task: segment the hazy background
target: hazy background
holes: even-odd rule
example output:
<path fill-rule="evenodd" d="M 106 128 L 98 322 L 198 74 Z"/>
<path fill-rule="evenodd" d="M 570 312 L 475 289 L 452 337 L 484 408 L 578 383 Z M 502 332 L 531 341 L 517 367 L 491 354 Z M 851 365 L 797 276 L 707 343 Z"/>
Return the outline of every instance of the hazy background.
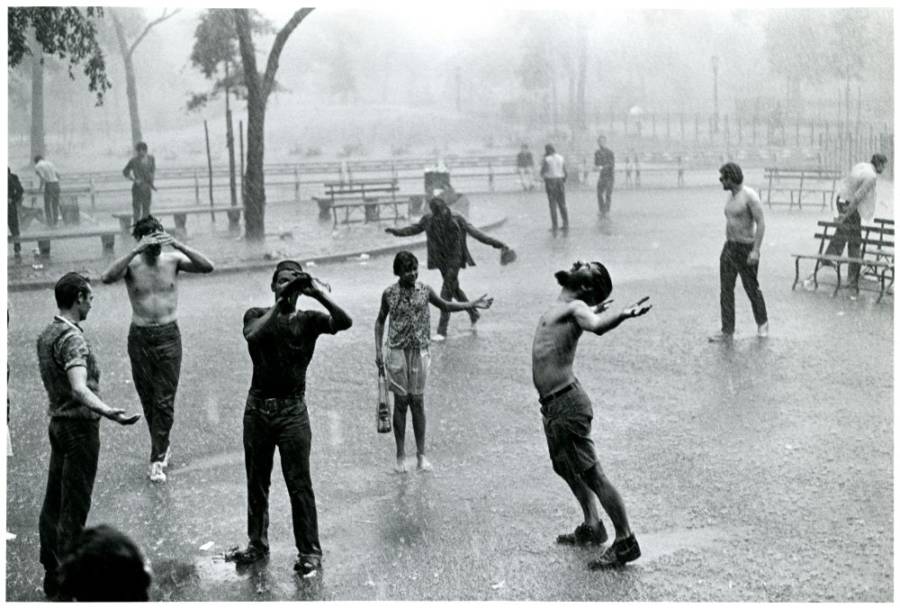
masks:
<path fill-rule="evenodd" d="M 378 156 L 459 146 L 459 150 L 514 146 L 522 139 L 543 143 L 543 138 L 570 132 L 577 91 L 577 32 L 580 23 L 586 33 L 585 104 L 590 141 L 611 112 L 621 116 L 636 107 L 648 115 L 711 113 L 713 109 L 713 56 L 718 58 L 719 113 L 723 115 L 782 112 L 785 119 L 838 120 L 843 113 L 838 102 L 850 82 L 851 120 L 893 122 L 893 15 L 890 9 L 723 10 L 551 11 L 455 8 L 370 11 L 318 8 L 287 41 L 276 78 L 284 90 L 269 98 L 266 162 L 289 161 L 316 146 L 327 159 L 346 146 L 360 146 L 358 153 Z M 225 161 L 224 103 L 221 99 L 196 112 L 185 109 L 190 95 L 211 87 L 189 60 L 200 8 L 183 8 L 177 15 L 152 29 L 135 52 L 134 60 L 144 136 L 161 165 L 205 164 L 202 118 L 209 119 L 215 161 Z M 80 72 L 70 81 L 64 66 L 49 58 L 45 72 L 45 122 L 48 155 L 67 169 L 118 169 L 130 153 L 131 145 L 123 66 L 111 26 L 101 28 L 112 87 L 100 108 Z M 9 73 L 8 104 L 10 165 L 15 169 L 29 164 L 30 70 L 27 61 Z M 161 8 L 127 9 L 133 32 L 162 13 Z M 260 12 L 280 29 L 292 11 L 269 6 Z M 274 37 L 256 36 L 261 70 Z M 234 103 L 235 121 L 245 118 L 244 102 Z"/>

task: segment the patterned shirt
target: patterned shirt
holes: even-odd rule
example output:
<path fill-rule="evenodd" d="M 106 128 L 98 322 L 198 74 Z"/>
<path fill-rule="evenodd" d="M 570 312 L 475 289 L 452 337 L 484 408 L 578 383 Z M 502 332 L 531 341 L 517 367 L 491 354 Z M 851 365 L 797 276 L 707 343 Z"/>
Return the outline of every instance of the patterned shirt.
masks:
<path fill-rule="evenodd" d="M 388 287 L 384 292 L 389 305 L 389 325 L 387 347 L 405 349 L 412 348 L 426 349 L 430 343 L 430 331 L 429 288 L 417 281 L 414 288 L 405 288 L 396 283 Z"/>
<path fill-rule="evenodd" d="M 48 416 L 56 418 L 82 418 L 94 420 L 100 419 L 100 415 L 81 403 L 73 394 L 66 371 L 77 366 L 85 367 L 87 371 L 87 387 L 96 394 L 99 394 L 100 371 L 90 345 L 80 327 L 57 316 L 40 335 L 37 341 L 37 351 L 41 377 L 49 399 Z"/>

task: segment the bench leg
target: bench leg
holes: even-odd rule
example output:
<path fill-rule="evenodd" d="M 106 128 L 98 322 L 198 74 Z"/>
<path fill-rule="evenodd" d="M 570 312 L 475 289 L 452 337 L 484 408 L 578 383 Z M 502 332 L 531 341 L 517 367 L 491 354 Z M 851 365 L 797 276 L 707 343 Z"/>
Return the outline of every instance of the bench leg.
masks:
<path fill-rule="evenodd" d="M 38 243 L 39 257 L 45 261 L 50 259 L 51 245 L 51 240 L 39 240 Z"/>
<path fill-rule="evenodd" d="M 837 274 L 836 286 L 834 291 L 831 297 L 836 297 L 841 287 L 841 262 L 835 262 L 836 276 Z"/>
<path fill-rule="evenodd" d="M 799 258 L 795 258 L 795 279 L 792 286 L 792 291 L 794 291 L 799 280 L 799 262 L 800 258 L 798 257 Z"/>
<path fill-rule="evenodd" d="M 186 224 L 187 218 L 187 214 L 174 214 L 175 227 L 175 231 L 179 238 L 183 239 L 187 237 Z"/>
<path fill-rule="evenodd" d="M 333 229 L 336 230 L 338 225 L 338 219 L 337 217 L 338 211 L 336 208 L 332 208 L 333 222 Z"/>
<path fill-rule="evenodd" d="M 123 217 L 119 217 L 118 219 L 120 226 L 120 231 L 125 235 L 130 234 L 130 225 L 131 227 L 130 219 Z"/>
<path fill-rule="evenodd" d="M 104 255 L 113 255 L 114 251 L 115 235 L 103 235 L 99 238 L 101 238 L 102 249 Z"/>

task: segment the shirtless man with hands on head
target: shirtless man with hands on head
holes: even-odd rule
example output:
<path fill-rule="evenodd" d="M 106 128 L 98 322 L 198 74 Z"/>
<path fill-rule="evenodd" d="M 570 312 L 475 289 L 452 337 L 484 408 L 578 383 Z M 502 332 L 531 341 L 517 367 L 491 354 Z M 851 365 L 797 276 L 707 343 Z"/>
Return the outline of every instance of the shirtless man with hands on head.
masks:
<path fill-rule="evenodd" d="M 174 419 L 174 401 L 180 375 L 182 352 L 180 331 L 177 322 L 177 276 L 179 272 L 208 273 L 214 269 L 212 262 L 201 253 L 181 243 L 165 232 L 161 223 L 151 215 L 134 224 L 133 235 L 138 242 L 134 249 L 114 262 L 101 276 L 103 283 L 110 284 L 124 278 L 132 308 L 132 320 L 128 338 L 128 350 L 135 387 L 141 400 L 151 437 L 151 448 L 149 478 L 155 482 L 166 482 L 164 470 L 169 464 L 169 435 Z M 164 246 L 170 246 L 176 251 L 163 251 Z"/>
<path fill-rule="evenodd" d="M 612 290 L 611 278 L 605 267 L 598 262 L 576 261 L 570 269 L 558 271 L 555 276 L 562 289 L 557 301 L 541 316 L 533 341 L 532 362 L 533 381 L 539 395 L 544 428 L 554 471 L 566 481 L 583 510 L 584 520 L 573 532 L 557 537 L 557 543 L 579 545 L 604 543 L 608 537 L 592 498 L 595 494 L 615 527 L 615 540 L 599 557 L 588 564 L 591 569 L 621 566 L 640 557 L 640 548 L 630 528 L 623 501 L 615 488 L 606 477 L 598 461 L 591 436 L 592 406 L 590 398 L 574 375 L 573 366 L 578 340 L 585 331 L 602 335 L 618 327 L 624 320 L 645 315 L 652 307 L 647 296 L 616 314 L 603 314 L 613 301 L 607 299 Z"/>

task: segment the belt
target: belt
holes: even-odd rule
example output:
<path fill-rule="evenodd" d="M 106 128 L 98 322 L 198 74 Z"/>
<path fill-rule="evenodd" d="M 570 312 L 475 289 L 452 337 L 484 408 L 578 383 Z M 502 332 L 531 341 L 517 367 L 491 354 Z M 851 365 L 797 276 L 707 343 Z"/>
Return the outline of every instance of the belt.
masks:
<path fill-rule="evenodd" d="M 576 388 L 577 386 L 577 381 L 574 381 L 569 384 L 549 394 L 539 398 L 539 402 L 541 405 L 545 405 L 553 401 L 563 395 Z"/>
<path fill-rule="evenodd" d="M 301 409 L 305 409 L 305 404 L 302 396 L 295 396 L 268 398 L 262 398 L 249 396 L 247 400 L 247 409 L 257 410 L 267 414 L 273 413 L 297 404 L 302 405 Z"/>

